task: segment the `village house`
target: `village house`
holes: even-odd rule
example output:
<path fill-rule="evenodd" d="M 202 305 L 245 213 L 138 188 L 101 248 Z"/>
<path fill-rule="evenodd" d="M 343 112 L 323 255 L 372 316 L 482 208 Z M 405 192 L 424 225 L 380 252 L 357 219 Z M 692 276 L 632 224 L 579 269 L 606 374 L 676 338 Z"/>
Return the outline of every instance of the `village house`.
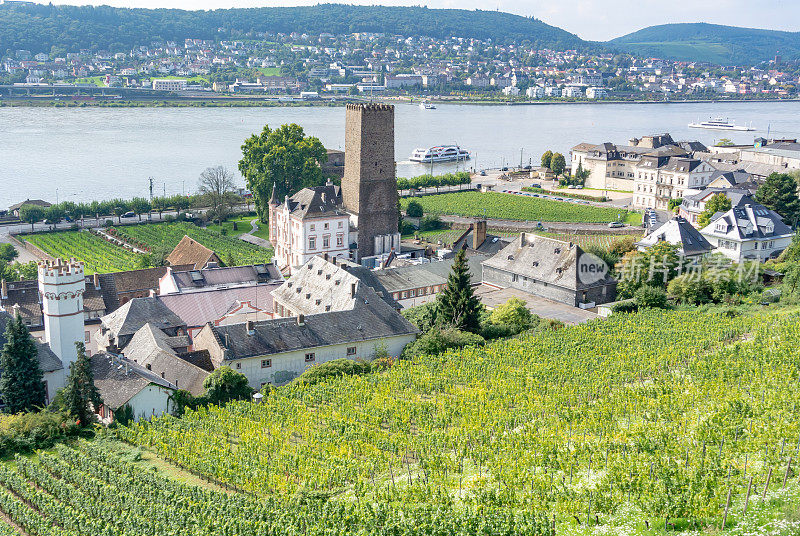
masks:
<path fill-rule="evenodd" d="M 762 261 L 776 257 L 790 245 L 794 234 L 791 228 L 783 222 L 781 217 L 775 212 L 759 204 L 747 204 L 730 209 L 724 213 L 714 215 L 710 224 L 699 231 L 723 255 L 738 263 L 749 260 Z"/>
<path fill-rule="evenodd" d="M 641 252 L 659 243 L 664 242 L 679 246 L 678 254 L 686 258 L 700 258 L 711 252 L 714 248 L 684 217 L 676 216 L 653 230 L 635 244 Z"/>

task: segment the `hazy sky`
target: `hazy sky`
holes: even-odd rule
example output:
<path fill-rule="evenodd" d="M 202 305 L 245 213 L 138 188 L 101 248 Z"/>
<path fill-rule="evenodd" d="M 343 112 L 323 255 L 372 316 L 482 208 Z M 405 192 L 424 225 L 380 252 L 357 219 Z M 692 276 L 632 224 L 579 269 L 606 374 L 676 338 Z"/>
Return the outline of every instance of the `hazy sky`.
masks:
<path fill-rule="evenodd" d="M 432 0 L 425 2 L 418 0 L 329 0 L 350 3 L 396 5 L 426 5 L 432 8 L 496 9 L 537 18 L 574 33 L 585 39 L 604 40 L 619 36 L 647 26 L 672 22 L 702 22 L 793 31 L 800 31 L 800 0 Z M 108 5 L 124 7 L 172 7 L 186 9 L 209 9 L 229 7 L 249 7 L 317 4 L 320 0 L 74 0 L 53 0 L 53 3 Z"/>

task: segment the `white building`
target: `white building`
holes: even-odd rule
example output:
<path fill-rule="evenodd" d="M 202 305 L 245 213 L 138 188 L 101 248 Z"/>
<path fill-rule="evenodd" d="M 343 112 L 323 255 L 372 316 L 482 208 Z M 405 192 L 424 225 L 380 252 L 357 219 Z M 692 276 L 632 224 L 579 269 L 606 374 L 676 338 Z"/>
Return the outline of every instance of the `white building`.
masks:
<path fill-rule="evenodd" d="M 634 166 L 634 189 L 633 206 L 637 208 L 646 208 L 667 209 L 671 199 L 683 199 L 685 191 L 693 193 L 707 186 L 716 170 L 712 165 L 705 161 L 685 156 L 670 156 L 644 155 Z"/>
<path fill-rule="evenodd" d="M 152 89 L 162 91 L 182 91 L 186 89 L 187 83 L 186 79 L 152 79 Z"/>
<path fill-rule="evenodd" d="M 584 89 L 580 86 L 566 86 L 562 92 L 562 96 L 566 98 L 578 98 L 584 96 Z"/>
<path fill-rule="evenodd" d="M 588 87 L 586 90 L 586 97 L 589 99 L 602 99 L 607 98 L 608 94 L 607 90 L 601 87 Z"/>
<path fill-rule="evenodd" d="M 714 218 L 709 225 L 699 231 L 713 246 L 717 247 L 716 251 L 738 263 L 748 260 L 762 261 L 775 257 L 790 245 L 794 234 L 777 213 L 759 204 L 747 204 L 732 209 Z"/>
<path fill-rule="evenodd" d="M 562 93 L 561 89 L 557 87 L 553 86 L 547 86 L 544 88 L 545 96 L 550 97 L 560 97 Z"/>
<path fill-rule="evenodd" d="M 330 257 L 349 258 L 350 236 L 350 215 L 341 208 L 342 204 L 340 187 L 336 186 L 329 182 L 326 186 L 303 189 L 292 197 L 286 197 L 283 203 L 278 204 L 274 194 L 269 206 L 270 238 L 275 250 L 274 261 L 281 269 L 301 266 L 316 255 L 326 254 Z"/>
<path fill-rule="evenodd" d="M 545 91 L 543 87 L 537 86 L 536 85 L 529 87 L 526 91 L 526 96 L 530 98 L 535 99 L 541 98 L 545 96 Z"/>
<path fill-rule="evenodd" d="M 507 96 L 517 96 L 520 94 L 520 90 L 518 87 L 514 86 L 507 86 L 502 89 L 502 93 Z"/>

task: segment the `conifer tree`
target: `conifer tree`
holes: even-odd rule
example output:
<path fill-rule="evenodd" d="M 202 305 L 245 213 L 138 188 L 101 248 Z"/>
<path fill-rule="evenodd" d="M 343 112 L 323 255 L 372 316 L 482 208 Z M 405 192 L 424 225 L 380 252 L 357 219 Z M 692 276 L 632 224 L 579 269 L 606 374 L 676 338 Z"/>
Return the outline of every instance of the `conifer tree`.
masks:
<path fill-rule="evenodd" d="M 34 341 L 19 314 L 7 322 L 5 334 L 6 342 L 3 347 L 0 356 L 0 367 L 3 371 L 0 375 L 0 392 L 6 405 L 6 412 L 15 413 L 32 410 L 38 407 L 43 407 L 46 402 L 46 392 L 43 377 L 38 358 L 38 349 Z"/>
<path fill-rule="evenodd" d="M 474 295 L 470 280 L 470 276 L 467 265 L 465 252 L 462 248 L 457 254 L 448 279 L 447 285 L 439 297 L 437 309 L 437 321 L 451 325 L 457 329 L 477 333 L 480 329 L 480 313 L 482 307 L 479 300 Z"/>
<path fill-rule="evenodd" d="M 93 420 L 93 408 L 99 407 L 101 400 L 99 393 L 94 383 L 90 359 L 86 353 L 84 343 L 76 342 L 77 359 L 70 365 L 70 371 L 64 389 L 63 397 L 65 408 L 71 416 L 75 418 L 81 426 L 86 426 Z"/>

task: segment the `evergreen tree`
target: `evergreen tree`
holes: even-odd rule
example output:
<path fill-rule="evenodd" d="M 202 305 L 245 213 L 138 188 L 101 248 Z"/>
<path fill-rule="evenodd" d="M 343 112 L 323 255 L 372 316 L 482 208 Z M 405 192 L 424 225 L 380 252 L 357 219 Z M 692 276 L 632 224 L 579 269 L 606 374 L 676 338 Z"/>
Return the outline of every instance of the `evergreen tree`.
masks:
<path fill-rule="evenodd" d="M 90 359 L 86 353 L 84 343 L 76 342 L 77 359 L 70 366 L 70 370 L 64 390 L 63 397 L 65 408 L 69 414 L 75 418 L 81 426 L 85 426 L 93 420 L 93 408 L 97 408 L 102 402 L 98 391 L 94 383 Z"/>
<path fill-rule="evenodd" d="M 442 323 L 451 325 L 457 329 L 477 333 L 480 329 L 480 315 L 482 307 L 478 299 L 474 295 L 470 280 L 470 276 L 467 265 L 465 252 L 462 248 L 457 254 L 446 286 L 439 296 L 437 310 L 437 320 Z"/>
<path fill-rule="evenodd" d="M 46 400 L 46 392 L 43 377 L 38 358 L 38 349 L 20 316 L 16 317 L 8 321 L 5 333 L 6 342 L 0 355 L 0 367 L 3 371 L 0 375 L 0 391 L 6 404 L 6 411 L 13 413 L 28 411 L 38 407 L 44 407 Z"/>
<path fill-rule="evenodd" d="M 778 213 L 785 221 L 788 225 L 795 225 L 800 217 L 800 198 L 798 198 L 798 184 L 794 177 L 788 174 L 772 173 L 758 189 L 755 196 L 756 200 L 761 204 L 770 209 Z"/>

